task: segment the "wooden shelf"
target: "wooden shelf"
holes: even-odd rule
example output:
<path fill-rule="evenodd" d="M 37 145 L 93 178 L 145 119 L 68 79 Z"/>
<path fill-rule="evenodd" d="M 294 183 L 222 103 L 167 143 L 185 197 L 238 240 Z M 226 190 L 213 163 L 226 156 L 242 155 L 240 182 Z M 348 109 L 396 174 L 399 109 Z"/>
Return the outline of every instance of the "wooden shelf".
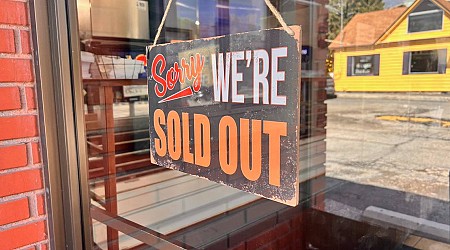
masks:
<path fill-rule="evenodd" d="M 147 79 L 145 78 L 142 78 L 138 79 L 84 79 L 83 81 L 83 85 L 88 86 L 101 86 L 108 87 L 106 86 L 113 87 L 125 86 L 134 85 L 147 85 Z"/>

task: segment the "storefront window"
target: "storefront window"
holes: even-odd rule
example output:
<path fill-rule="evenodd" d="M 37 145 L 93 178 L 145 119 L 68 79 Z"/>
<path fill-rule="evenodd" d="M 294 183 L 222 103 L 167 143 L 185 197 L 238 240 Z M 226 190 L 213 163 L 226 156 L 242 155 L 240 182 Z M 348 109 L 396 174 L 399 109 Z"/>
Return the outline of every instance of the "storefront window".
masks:
<path fill-rule="evenodd" d="M 410 72 L 413 73 L 437 73 L 438 63 L 438 57 L 436 49 L 435 51 L 421 51 L 411 52 Z"/>
<path fill-rule="evenodd" d="M 349 67 L 348 72 L 350 72 L 349 77 L 350 75 L 355 76 L 362 76 L 375 75 L 379 75 L 379 71 L 380 57 L 379 55 L 369 55 L 365 56 L 356 56 L 348 57 L 349 63 Z"/>
<path fill-rule="evenodd" d="M 299 205 L 293 207 L 192 175 L 151 164 L 149 131 L 153 125 L 149 117 L 147 46 L 152 44 L 168 1 L 124 0 L 78 0 L 79 25 L 83 95 L 75 97 L 84 103 L 85 143 L 87 148 L 91 215 L 92 247 L 98 249 L 194 248 L 199 249 L 266 248 L 279 249 L 408 249 L 433 245 L 449 247 L 449 166 L 448 161 L 450 116 L 448 64 L 450 5 L 442 0 L 417 0 L 409 5 L 394 6 L 393 2 L 375 1 L 364 8 L 349 1 L 311 1 L 271 0 L 288 25 L 300 25 L 302 30 L 299 49 L 301 56 L 299 65 L 291 65 L 299 76 L 298 81 L 282 83 L 300 88 L 299 101 Z M 237 33 L 279 28 L 280 24 L 262 0 L 241 1 L 233 0 L 174 0 L 157 44 L 176 43 Z M 181 101 L 165 104 L 182 111 L 201 110 L 215 106 L 209 97 L 213 91 L 212 67 L 206 67 L 202 82 L 202 89 Z M 245 114 L 250 115 L 258 110 L 250 98 L 242 103 L 225 103 L 223 109 L 211 110 L 210 116 Z M 441 33 L 429 32 L 427 37 L 412 38 L 410 33 L 441 29 Z M 192 56 L 192 50 L 186 49 L 176 55 L 176 60 Z M 251 97 L 253 89 L 237 88 L 240 94 Z M 218 51 L 218 44 L 201 48 L 207 53 Z M 190 86 L 187 82 L 177 85 L 180 90 Z M 246 60 L 240 60 L 240 67 L 245 67 Z M 252 46 L 266 41 L 252 41 Z M 230 41 L 221 47 L 233 46 Z M 204 65 L 212 65 L 207 59 Z M 266 68 L 259 66 L 262 73 Z"/>
<path fill-rule="evenodd" d="M 430 73 L 434 73 L 445 74 L 447 65 L 446 60 L 446 49 L 439 50 L 422 51 L 404 52 L 404 68 L 410 69 L 409 73 L 412 74 Z"/>

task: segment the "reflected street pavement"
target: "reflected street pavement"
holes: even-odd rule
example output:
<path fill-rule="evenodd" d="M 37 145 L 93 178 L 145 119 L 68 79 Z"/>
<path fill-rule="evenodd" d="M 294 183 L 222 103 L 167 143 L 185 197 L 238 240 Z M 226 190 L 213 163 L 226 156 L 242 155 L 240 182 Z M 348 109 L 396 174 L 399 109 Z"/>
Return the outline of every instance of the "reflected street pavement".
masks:
<path fill-rule="evenodd" d="M 450 116 L 450 95 L 444 94 L 395 93 L 340 93 L 336 99 L 327 100 L 327 131 L 326 170 L 325 211 L 357 221 L 368 221 L 384 226 L 390 225 L 405 230 L 412 230 L 412 234 L 443 242 L 450 243 L 450 237 L 446 237 L 449 231 L 450 219 L 449 193 L 450 149 Z M 364 216 L 371 205 L 390 212 L 369 218 Z M 431 232 L 429 225 L 436 223 L 441 229 Z M 395 212 L 397 217 L 388 217 Z M 447 245 L 442 249 L 447 249 Z"/>
<path fill-rule="evenodd" d="M 370 94 L 344 93 L 333 99 L 327 100 L 328 109 L 327 122 L 327 160 L 326 166 L 327 176 L 358 183 L 364 184 L 416 194 L 445 201 L 449 201 L 450 141 L 450 127 L 445 126 L 450 119 L 450 96 L 443 94 L 410 94 L 406 93 L 392 94 Z M 382 116 L 394 116 L 395 119 L 380 119 Z M 432 118 L 428 119 L 405 119 L 405 117 L 418 118 Z"/>

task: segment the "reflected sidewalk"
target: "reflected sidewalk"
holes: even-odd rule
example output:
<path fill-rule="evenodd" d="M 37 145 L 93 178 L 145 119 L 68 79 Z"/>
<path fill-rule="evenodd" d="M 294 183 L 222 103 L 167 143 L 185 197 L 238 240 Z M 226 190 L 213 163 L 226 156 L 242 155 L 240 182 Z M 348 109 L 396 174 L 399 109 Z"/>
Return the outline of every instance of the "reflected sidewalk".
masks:
<path fill-rule="evenodd" d="M 423 101 L 434 101 L 439 102 L 446 101 L 450 101 L 450 92 L 395 92 L 397 93 L 391 92 L 336 92 L 337 98 L 362 98 L 381 99 L 400 100 Z"/>

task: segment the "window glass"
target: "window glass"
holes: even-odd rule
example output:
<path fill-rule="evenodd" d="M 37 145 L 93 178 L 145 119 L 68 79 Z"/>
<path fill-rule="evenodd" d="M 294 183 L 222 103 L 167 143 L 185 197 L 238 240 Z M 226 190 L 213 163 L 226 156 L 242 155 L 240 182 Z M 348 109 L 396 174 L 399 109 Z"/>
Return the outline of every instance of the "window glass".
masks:
<path fill-rule="evenodd" d="M 418 13 L 415 15 L 410 15 L 409 18 L 408 32 L 412 33 L 414 32 L 429 31 L 442 29 L 443 13 L 442 11 L 435 11 L 437 12 L 427 13 Z"/>
<path fill-rule="evenodd" d="M 379 73 L 379 55 L 367 55 L 363 56 L 353 56 L 348 58 L 351 62 L 351 75 L 355 76 L 359 76 L 378 75 Z"/>
<path fill-rule="evenodd" d="M 429 0 L 425 0 L 419 4 L 409 16 L 408 23 L 408 32 L 410 33 L 426 31 L 438 30 L 442 29 L 443 21 L 443 11 L 437 6 Z"/>
<path fill-rule="evenodd" d="M 437 73 L 438 71 L 438 54 L 437 50 L 434 50 L 430 51 L 417 51 L 411 52 L 410 68 L 410 72 L 413 73 Z"/>
<path fill-rule="evenodd" d="M 449 249 L 449 175 L 448 152 L 450 148 L 450 79 L 448 70 L 450 39 L 449 30 L 441 30 L 450 20 L 436 3 L 444 0 L 411 1 L 398 7 L 398 1 L 368 0 L 365 4 L 339 0 L 271 0 L 287 24 L 302 26 L 301 63 L 292 67 L 301 76 L 297 81 L 279 84 L 300 85 L 299 168 L 299 206 L 292 207 L 191 175 L 151 164 L 149 130 L 153 126 L 149 119 L 149 106 L 147 81 L 146 46 L 152 44 L 169 0 L 77 0 L 81 54 L 81 75 L 84 94 L 75 98 L 84 103 L 85 139 L 87 149 L 90 213 L 94 249 L 281 249 Z M 279 22 L 262 0 L 174 0 L 157 43 L 170 43 L 280 27 Z M 201 110 L 213 102 L 207 98 L 213 91 L 213 79 L 204 74 L 201 90 L 185 100 L 167 103 L 168 107 L 183 112 Z M 226 115 L 250 114 L 259 108 L 247 101 L 243 104 L 226 102 Z M 406 33 L 405 26 L 412 32 L 437 30 L 420 34 L 420 39 Z M 253 89 L 238 87 L 238 92 L 251 96 Z M 193 52 L 188 49 L 177 54 L 179 58 L 187 57 Z M 210 61 L 205 60 L 204 72 L 212 70 Z M 214 45 L 203 48 L 206 54 L 217 49 Z M 186 82 L 175 87 L 181 90 L 190 85 Z M 216 117 L 224 114 L 214 110 L 210 115 Z"/>
<path fill-rule="evenodd" d="M 439 50 L 418 51 L 408 52 L 404 52 L 403 57 L 403 75 L 414 73 L 432 73 L 445 74 L 447 67 L 447 49 L 437 49 Z"/>

